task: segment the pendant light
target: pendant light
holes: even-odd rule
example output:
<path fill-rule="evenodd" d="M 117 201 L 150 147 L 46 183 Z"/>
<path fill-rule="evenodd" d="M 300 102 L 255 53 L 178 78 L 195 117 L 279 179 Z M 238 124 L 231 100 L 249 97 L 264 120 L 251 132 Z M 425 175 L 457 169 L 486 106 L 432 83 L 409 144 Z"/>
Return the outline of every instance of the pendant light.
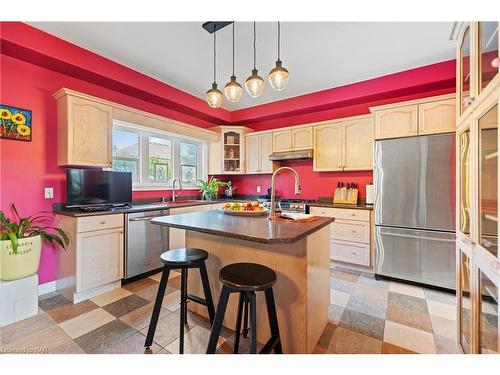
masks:
<path fill-rule="evenodd" d="M 254 53 L 254 67 L 252 71 L 252 76 L 248 77 L 245 83 L 245 87 L 249 95 L 254 98 L 261 96 L 265 86 L 265 82 L 258 74 L 256 67 L 256 22 L 254 22 L 254 31 L 253 29 L 254 35 L 253 47 Z"/>
<path fill-rule="evenodd" d="M 224 93 L 229 102 L 238 102 L 241 98 L 243 93 L 243 89 L 241 85 L 236 81 L 236 77 L 234 73 L 235 69 L 234 67 L 235 65 L 235 26 L 233 22 L 232 36 L 233 40 L 232 51 L 233 55 L 232 56 L 232 75 L 229 82 L 225 85 Z"/>
<path fill-rule="evenodd" d="M 278 57 L 276 63 L 276 67 L 270 71 L 268 79 L 270 84 L 275 91 L 283 91 L 286 87 L 289 77 L 289 73 L 287 69 L 282 66 L 282 62 L 280 59 L 280 22 L 278 22 L 277 43 Z"/>
<path fill-rule="evenodd" d="M 214 65 L 214 81 L 211 89 L 206 92 L 206 100 L 209 106 L 213 108 L 217 108 L 221 107 L 223 100 L 223 95 L 221 91 L 217 89 L 216 76 L 216 33 L 214 25 L 213 39 L 214 43 L 213 47 Z"/>

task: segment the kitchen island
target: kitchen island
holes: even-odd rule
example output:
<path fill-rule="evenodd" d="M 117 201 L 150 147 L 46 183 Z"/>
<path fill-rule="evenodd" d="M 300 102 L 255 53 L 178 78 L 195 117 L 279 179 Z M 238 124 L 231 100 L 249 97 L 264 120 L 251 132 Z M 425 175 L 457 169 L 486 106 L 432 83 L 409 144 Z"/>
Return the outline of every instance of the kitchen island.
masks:
<path fill-rule="evenodd" d="M 313 221 L 301 223 L 281 219 L 269 221 L 267 216 L 253 217 L 232 216 L 216 211 L 208 211 L 155 218 L 151 223 L 186 230 L 186 246 L 205 249 L 210 255 L 206 264 L 215 305 L 221 292 L 221 284 L 218 278 L 220 269 L 227 264 L 242 262 L 253 262 L 268 266 L 277 273 L 277 281 L 274 291 L 283 350 L 287 353 L 311 353 L 327 323 L 329 299 L 330 224 L 335 219 L 326 217 L 319 217 Z M 257 293 L 257 340 L 262 343 L 266 342 L 270 334 L 263 293 Z M 236 293 L 230 297 L 225 316 L 224 325 L 234 330 L 236 318 L 238 297 Z M 190 272 L 188 280 L 188 293 L 203 296 L 201 281 L 198 272 Z M 187 308 L 203 316 L 208 315 L 205 307 L 190 303 Z"/>

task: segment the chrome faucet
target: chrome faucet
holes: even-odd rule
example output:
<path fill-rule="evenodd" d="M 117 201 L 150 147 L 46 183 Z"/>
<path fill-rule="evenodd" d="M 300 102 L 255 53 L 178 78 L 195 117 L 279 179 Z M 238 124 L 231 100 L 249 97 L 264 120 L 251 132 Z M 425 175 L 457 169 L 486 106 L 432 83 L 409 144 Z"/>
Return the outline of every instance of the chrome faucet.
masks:
<path fill-rule="evenodd" d="M 172 201 L 176 201 L 176 197 L 179 195 L 176 195 L 175 188 L 176 182 L 180 183 L 179 184 L 179 191 L 181 191 L 183 189 L 182 186 L 181 180 L 177 179 L 179 178 L 175 178 L 172 183 Z"/>
<path fill-rule="evenodd" d="M 301 191 L 299 177 L 297 172 L 293 169 L 289 167 L 281 167 L 277 169 L 276 169 L 272 176 L 271 183 L 271 210 L 269 216 L 269 220 L 274 220 L 276 217 L 276 208 L 275 199 L 276 185 L 275 181 L 278 174 L 279 175 L 281 171 L 286 170 L 290 171 L 294 176 L 295 180 L 295 193 L 296 195 L 300 194 Z"/>

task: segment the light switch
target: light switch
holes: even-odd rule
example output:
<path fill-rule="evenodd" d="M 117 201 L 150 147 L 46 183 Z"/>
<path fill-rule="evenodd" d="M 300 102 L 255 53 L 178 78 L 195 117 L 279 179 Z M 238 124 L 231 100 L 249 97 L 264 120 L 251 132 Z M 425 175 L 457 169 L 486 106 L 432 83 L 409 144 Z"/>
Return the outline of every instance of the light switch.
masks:
<path fill-rule="evenodd" d="M 44 193 L 45 199 L 50 199 L 54 197 L 53 188 L 51 187 L 47 187 L 44 189 Z"/>
<path fill-rule="evenodd" d="M 261 186 L 257 186 L 256 190 L 258 194 L 259 193 L 261 192 Z"/>

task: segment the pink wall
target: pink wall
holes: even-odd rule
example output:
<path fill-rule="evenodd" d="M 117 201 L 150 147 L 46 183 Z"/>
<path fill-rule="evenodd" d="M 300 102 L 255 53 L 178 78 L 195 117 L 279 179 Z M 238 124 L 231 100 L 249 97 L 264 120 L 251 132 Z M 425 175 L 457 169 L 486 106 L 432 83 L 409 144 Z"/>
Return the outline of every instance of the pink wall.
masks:
<path fill-rule="evenodd" d="M 300 177 L 301 191 L 300 195 L 294 195 L 294 180 L 291 174 L 284 172 L 277 177 L 277 194 L 281 197 L 285 198 L 304 199 L 317 199 L 320 197 L 333 196 L 333 192 L 336 187 L 338 182 L 351 183 L 357 183 L 360 188 L 360 198 L 366 197 L 365 185 L 372 182 L 373 175 L 371 171 L 347 172 L 314 172 L 312 169 L 312 161 L 294 161 L 282 164 L 293 168 L 297 171 Z M 261 175 L 229 176 L 220 179 L 229 179 L 234 183 L 235 189 L 235 193 L 242 194 L 266 194 L 269 187 L 271 187 L 271 174 Z M 256 186 L 261 186 L 261 193 L 256 192 Z"/>

